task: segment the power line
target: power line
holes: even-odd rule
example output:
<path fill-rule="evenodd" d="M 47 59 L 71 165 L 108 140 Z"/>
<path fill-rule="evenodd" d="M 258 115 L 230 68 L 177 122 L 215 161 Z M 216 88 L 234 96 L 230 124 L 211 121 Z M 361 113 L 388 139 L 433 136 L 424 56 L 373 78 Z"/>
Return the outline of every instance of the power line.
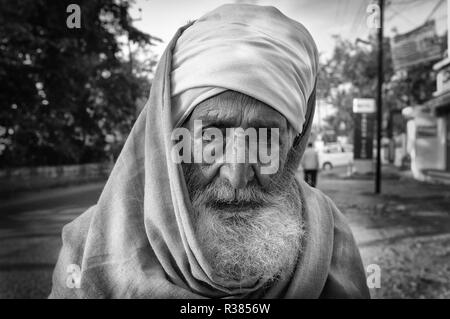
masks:
<path fill-rule="evenodd" d="M 385 18 L 385 22 L 389 22 L 397 16 L 401 18 L 409 24 L 413 26 L 417 26 L 417 22 L 414 22 L 402 13 L 398 11 L 390 6 L 389 9 L 394 13 L 390 16 L 391 17 Z M 430 20 L 431 18 L 436 12 L 443 3 L 446 0 L 439 0 L 428 15 L 424 23 Z M 389 4 L 417 4 L 413 6 L 409 6 L 405 11 L 423 3 L 424 2 L 420 2 L 417 0 L 411 0 L 409 1 L 403 1 L 391 3 Z"/>
<path fill-rule="evenodd" d="M 392 8 L 390 8 L 394 13 L 395 14 L 388 19 L 391 20 L 397 15 L 402 18 L 410 24 L 416 26 L 417 23 L 412 21 L 401 13 L 397 11 Z"/>
<path fill-rule="evenodd" d="M 366 7 L 366 3 L 363 1 L 362 0 L 351 25 L 350 26 L 350 31 L 354 30 L 355 34 L 359 30 L 360 24 L 361 19 L 365 17 L 363 12 L 365 7 Z"/>
<path fill-rule="evenodd" d="M 377 144 L 376 171 L 375 186 L 375 193 L 380 195 L 381 191 L 381 180 L 382 176 L 381 167 L 381 149 L 382 125 L 383 95 L 382 91 L 383 77 L 383 48 L 384 10 L 384 0 L 379 0 L 380 12 L 380 27 L 378 31 L 378 67 L 377 74 L 378 78 L 377 85 L 377 138 L 376 136 Z"/>
<path fill-rule="evenodd" d="M 428 16 L 425 21 L 427 22 L 433 15 L 445 0 L 440 0 L 435 6 Z"/>
<path fill-rule="evenodd" d="M 427 1 L 419 0 L 404 0 L 402 1 L 391 1 L 387 3 L 386 2 L 386 7 L 393 5 L 406 5 L 416 3 L 422 3 Z M 430 0 L 432 1 L 434 0 Z"/>
<path fill-rule="evenodd" d="M 348 9 L 347 11 L 350 0 L 346 0 L 344 8 L 344 17 L 345 17 L 348 11 Z"/>
<path fill-rule="evenodd" d="M 338 22 L 339 20 L 341 8 L 341 6 L 336 0 L 335 4 L 336 2 L 336 11 L 335 15 L 336 14 L 335 18 L 336 20 L 334 21 Z"/>
<path fill-rule="evenodd" d="M 345 17 L 346 18 L 348 5 L 350 0 L 346 0 L 344 4 L 342 18 L 343 19 L 339 19 L 343 22 L 340 23 L 341 28 L 340 26 L 340 30 L 342 33 L 344 23 L 342 23 L 346 21 Z"/>

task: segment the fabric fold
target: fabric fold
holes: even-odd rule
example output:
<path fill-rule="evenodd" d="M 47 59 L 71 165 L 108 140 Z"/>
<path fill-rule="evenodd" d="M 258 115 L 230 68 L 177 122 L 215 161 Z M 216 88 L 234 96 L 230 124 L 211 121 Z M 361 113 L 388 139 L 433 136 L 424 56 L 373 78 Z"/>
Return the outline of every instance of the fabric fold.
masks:
<path fill-rule="evenodd" d="M 308 99 L 314 88 L 318 65 L 318 55 L 314 40 L 303 25 L 287 17 L 273 7 L 245 5 L 224 5 L 200 18 L 179 37 L 173 53 L 173 66 L 171 75 L 173 120 L 175 126 L 180 126 L 196 105 L 215 94 L 228 90 L 233 90 L 250 96 L 272 107 L 285 116 L 292 126 L 298 133 L 302 132 Z"/>
<path fill-rule="evenodd" d="M 295 272 L 289 280 L 279 281 L 267 289 L 261 282 L 241 287 L 225 287 L 217 281 L 203 255 L 194 233 L 191 216 L 192 208 L 180 165 L 171 161 L 171 134 L 174 127 L 172 97 L 172 53 L 181 34 L 192 27 L 192 23 L 179 29 L 163 54 L 157 67 L 149 99 L 134 125 L 96 205 L 63 228 L 63 244 L 53 276 L 52 298 L 283 298 L 320 297 L 327 282 L 327 292 L 348 288 L 338 283 L 348 282 L 351 287 L 362 288 L 348 292 L 352 297 L 364 297 L 361 279 L 364 275 L 361 263 L 356 261 L 348 265 L 337 262 L 339 252 L 346 248 L 353 260 L 360 260 L 350 229 L 341 226 L 342 215 L 320 191 L 310 189 L 303 181 L 299 181 L 308 236 L 307 244 Z M 295 145 L 298 156 L 302 154 L 310 132 L 314 111 L 315 97 L 313 87 L 304 107 L 304 123 Z M 247 6 L 236 6 L 237 12 L 248 10 Z M 79 273 L 71 271 L 73 264 L 80 269 Z M 334 276 L 331 281 L 327 281 L 330 273 Z M 268 11 L 272 14 L 274 9 L 263 7 Z M 220 8 L 214 14 L 221 13 Z"/>

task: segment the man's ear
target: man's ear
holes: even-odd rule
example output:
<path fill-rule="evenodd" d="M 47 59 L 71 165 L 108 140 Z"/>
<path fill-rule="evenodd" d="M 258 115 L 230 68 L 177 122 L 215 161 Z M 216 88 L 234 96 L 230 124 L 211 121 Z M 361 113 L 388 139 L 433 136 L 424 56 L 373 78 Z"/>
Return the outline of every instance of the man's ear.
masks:
<path fill-rule="evenodd" d="M 287 163 L 286 161 L 287 168 L 293 171 L 296 171 L 300 162 L 300 158 L 298 150 L 299 139 L 301 135 L 294 129 L 292 125 L 288 124 L 289 125 L 288 129 L 288 133 L 289 149 L 287 157 Z"/>

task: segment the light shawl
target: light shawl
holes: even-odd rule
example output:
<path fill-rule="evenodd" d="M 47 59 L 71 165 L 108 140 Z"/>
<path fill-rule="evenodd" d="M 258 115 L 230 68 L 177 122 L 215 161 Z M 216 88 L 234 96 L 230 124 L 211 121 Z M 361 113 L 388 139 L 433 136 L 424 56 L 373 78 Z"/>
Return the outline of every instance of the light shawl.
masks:
<path fill-rule="evenodd" d="M 62 236 L 63 244 L 53 276 L 52 298 L 306 298 L 329 297 L 369 297 L 360 256 L 351 232 L 342 215 L 331 201 L 319 191 L 309 187 L 302 181 L 298 181 L 302 199 L 302 213 L 306 224 L 307 234 L 295 271 L 289 279 L 276 281 L 268 287 L 264 282 L 242 283 L 226 286 L 215 277 L 210 266 L 205 259 L 193 231 L 191 216 L 192 209 L 181 167 L 170 159 L 172 145 L 171 134 L 174 124 L 171 87 L 172 52 L 181 34 L 193 24 L 179 29 L 163 54 L 157 68 L 152 86 L 149 100 L 137 120 L 127 140 L 96 205 L 64 227 Z M 294 144 L 300 158 L 308 139 L 314 112 L 315 95 L 313 90 L 307 97 L 302 111 L 305 117 L 301 133 Z M 263 18 L 271 17 L 276 21 L 282 18 L 277 10 L 267 7 L 257 8 L 265 12 Z M 224 6 L 225 10 L 248 11 L 252 6 Z M 78 265 L 81 270 L 81 274 L 73 273 Z M 80 286 L 73 286 L 73 278 Z"/>
<path fill-rule="evenodd" d="M 314 40 L 303 25 L 287 17 L 273 7 L 246 5 L 224 5 L 200 18 L 179 37 L 173 55 L 171 81 L 173 122 L 177 126 L 183 122 L 196 105 L 208 98 L 227 90 L 239 91 L 273 107 L 285 117 L 299 134 L 305 121 L 308 98 L 314 90 L 318 61 L 318 55 Z"/>

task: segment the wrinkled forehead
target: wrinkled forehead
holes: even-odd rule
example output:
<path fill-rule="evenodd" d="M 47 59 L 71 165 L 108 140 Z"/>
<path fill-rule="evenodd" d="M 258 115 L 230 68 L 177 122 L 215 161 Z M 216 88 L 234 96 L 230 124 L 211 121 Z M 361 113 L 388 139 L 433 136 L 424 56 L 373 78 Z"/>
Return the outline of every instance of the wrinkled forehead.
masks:
<path fill-rule="evenodd" d="M 181 125 L 192 112 L 195 106 L 218 93 L 230 90 L 248 95 L 271 106 L 284 116 L 297 133 L 301 133 L 306 123 L 306 114 L 308 110 L 308 102 L 314 90 L 316 80 L 318 60 L 317 48 L 311 36 L 304 26 L 285 16 L 275 8 L 243 5 L 225 5 L 207 14 L 185 29 L 177 40 L 172 53 L 171 90 L 172 122 L 175 127 Z"/>
<path fill-rule="evenodd" d="M 188 121 L 201 120 L 203 125 L 227 128 L 230 127 L 244 127 L 242 128 L 252 127 L 259 128 L 259 127 L 284 129 L 288 127 L 288 122 L 285 116 L 270 106 L 260 101 L 242 93 L 230 91 L 225 92 L 210 98 L 197 105 L 194 109 Z"/>

